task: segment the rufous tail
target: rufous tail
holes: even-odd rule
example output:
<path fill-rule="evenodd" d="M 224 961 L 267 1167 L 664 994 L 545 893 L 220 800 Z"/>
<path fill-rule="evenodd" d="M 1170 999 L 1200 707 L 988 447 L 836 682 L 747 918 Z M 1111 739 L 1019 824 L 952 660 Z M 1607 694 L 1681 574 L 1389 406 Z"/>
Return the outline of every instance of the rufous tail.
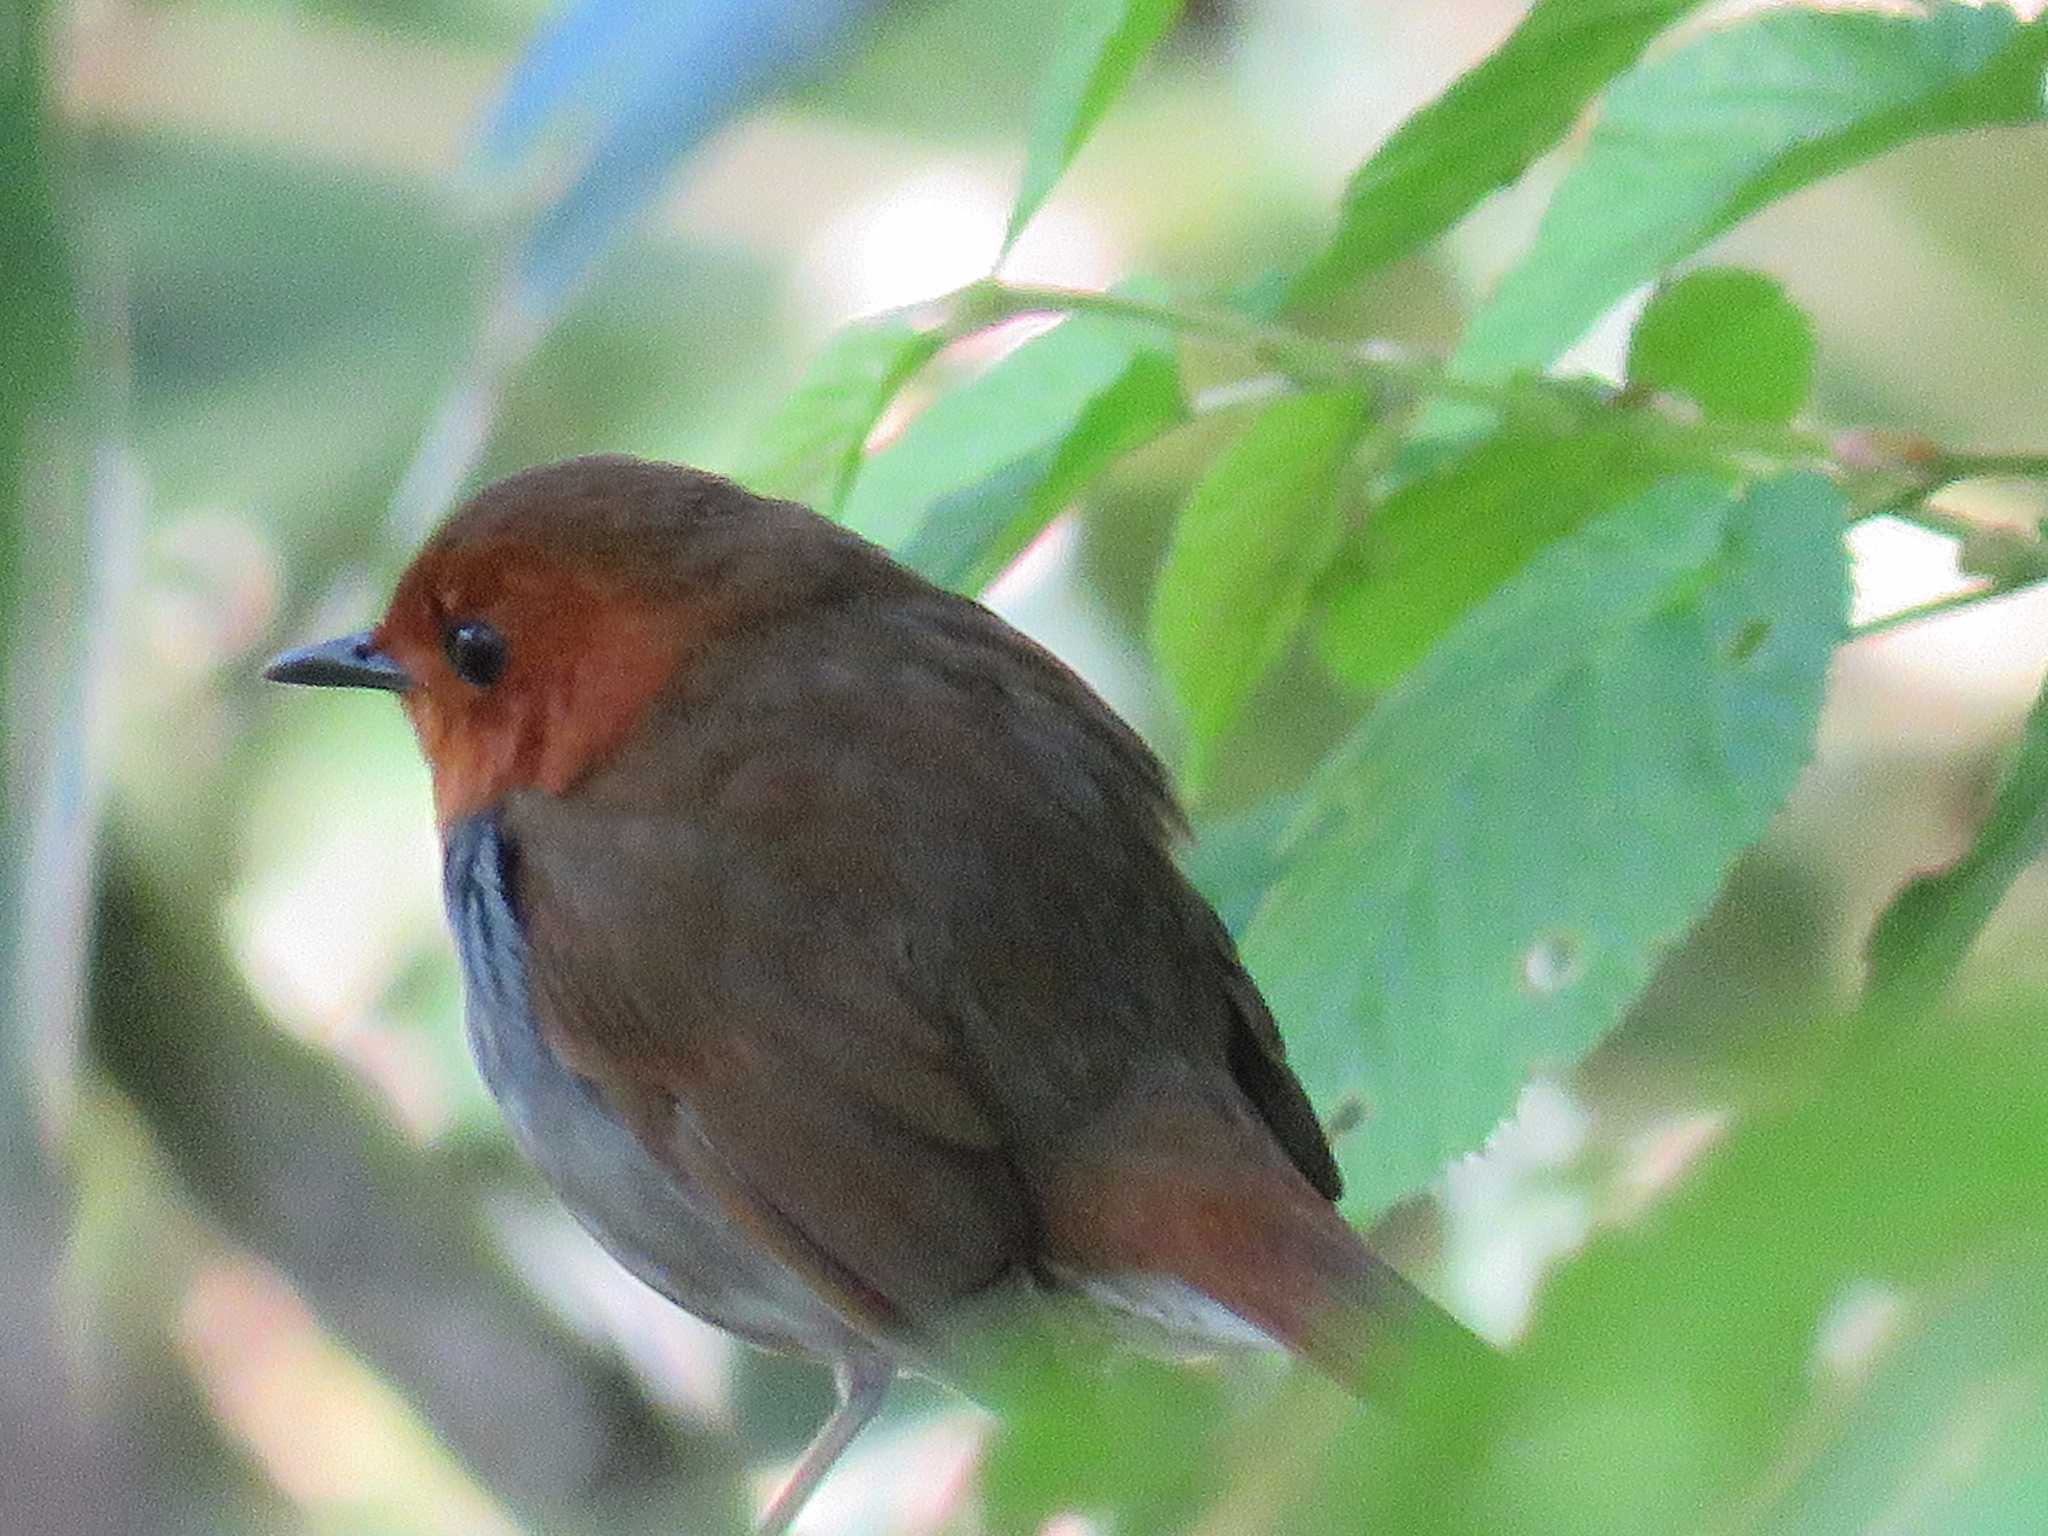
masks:
<path fill-rule="evenodd" d="M 1142 1147 L 1132 1147 L 1110 1167 L 1068 1182 L 1051 1241 L 1070 1263 L 1102 1272 L 1169 1275 L 1205 1294 L 1359 1395 L 1370 1399 L 1417 1368 L 1461 1374 L 1485 1371 L 1495 1353 L 1379 1258 L 1290 1163 L 1262 1158 L 1250 1166 L 1189 1168 L 1185 1159 L 1147 1159 Z"/>

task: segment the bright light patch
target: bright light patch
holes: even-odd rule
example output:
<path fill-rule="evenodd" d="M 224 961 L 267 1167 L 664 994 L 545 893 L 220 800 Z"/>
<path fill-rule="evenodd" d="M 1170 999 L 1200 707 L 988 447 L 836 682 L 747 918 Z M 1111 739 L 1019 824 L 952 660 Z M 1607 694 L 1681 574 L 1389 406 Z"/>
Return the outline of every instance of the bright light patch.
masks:
<path fill-rule="evenodd" d="M 806 254 L 810 288 L 825 296 L 835 321 L 930 300 L 989 274 L 997 261 L 1013 193 L 1008 177 L 956 165 L 916 175 L 823 227 Z M 1010 281 L 1101 288 L 1120 272 L 1123 258 L 1086 212 L 1057 204 L 1044 208 L 1023 233 L 1002 269 Z"/>
<path fill-rule="evenodd" d="M 505 1512 L 451 1460 L 399 1396 L 328 1337 L 299 1298 L 275 1272 L 254 1261 L 227 1259 L 201 1272 L 186 1295 L 176 1334 L 181 1352 L 217 1417 L 283 1493 L 308 1512 L 316 1527 L 403 1530 L 427 1536 L 516 1536 L 518 1528 Z"/>
<path fill-rule="evenodd" d="M 1982 585 L 1959 570 L 1957 544 L 1944 536 L 1888 516 L 1868 520 L 1851 529 L 1847 538 L 1853 559 L 1852 623 L 1860 624 Z"/>

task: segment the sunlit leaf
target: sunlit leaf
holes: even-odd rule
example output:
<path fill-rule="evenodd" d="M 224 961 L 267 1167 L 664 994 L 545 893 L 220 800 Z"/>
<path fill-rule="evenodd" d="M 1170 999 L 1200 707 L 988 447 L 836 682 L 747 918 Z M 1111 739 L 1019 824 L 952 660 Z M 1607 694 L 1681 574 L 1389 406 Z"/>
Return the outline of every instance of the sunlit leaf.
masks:
<path fill-rule="evenodd" d="M 977 591 L 1010 562 L 1060 511 L 1121 457 L 1187 418 L 1175 360 L 1164 351 L 1143 346 L 1132 353 L 1125 371 L 1086 403 L 1064 436 L 992 472 L 979 482 L 943 497 L 898 552 L 903 561 L 928 579 L 961 591 Z"/>
<path fill-rule="evenodd" d="M 1641 492 L 1659 477 L 1685 466 L 1676 452 L 1621 425 L 1558 435 L 1519 431 L 1492 438 L 1439 469 L 1403 485 L 1368 514 L 1344 581 L 1333 587 L 1326 601 L 1319 639 L 1322 659 L 1339 680 L 1362 689 L 1384 689 L 1410 667 L 1468 610 L 1520 569 L 1536 551 L 1598 513 Z"/>
<path fill-rule="evenodd" d="M 1409 118 L 1356 172 L 1345 192 L 1337 229 L 1325 250 L 1293 282 L 1293 296 L 1301 300 L 1359 278 L 1421 246 L 1454 224 L 1485 196 L 1518 178 L 1534 158 L 1551 148 L 1568 130 L 1591 97 L 1635 60 L 1649 40 L 1698 5 L 1698 0 L 1538 0 L 1503 45 L 1455 82 L 1445 93 Z"/>
<path fill-rule="evenodd" d="M 1038 94 L 1023 176 L 1005 236 L 1005 251 L 1014 242 L 1128 82 L 1140 62 L 1177 19 L 1185 0 L 1065 0 L 1048 69 Z"/>
<path fill-rule="evenodd" d="M 1351 1210 L 1370 1214 L 1430 1179 L 1447 1157 L 1478 1145 L 1534 1068 L 1573 1063 L 1615 1022 L 1667 945 L 1705 908 L 1737 854 L 1760 834 L 1810 752 L 1827 660 L 1844 627 L 1846 583 L 1839 494 L 1819 476 L 1775 478 L 1738 495 L 1706 476 L 1668 480 L 1556 543 L 1449 632 L 1323 767 L 1292 839 L 1292 860 L 1248 928 L 1246 955 L 1288 1033 L 1293 1058 L 1326 1115 L 1356 1102 L 1365 1126 L 1339 1143 Z"/>
<path fill-rule="evenodd" d="M 934 329 L 916 327 L 899 317 L 852 323 L 832 338 L 754 441 L 735 470 L 735 477 L 760 494 L 812 501 L 821 511 L 836 511 L 858 462 L 865 442 L 898 390 L 936 351 L 944 338 Z"/>
<path fill-rule="evenodd" d="M 1458 370 L 1473 377 L 1498 377 L 1553 361 L 1612 304 L 1750 212 L 1786 194 L 1919 137 L 1982 125 L 2034 121 L 2042 115 L 2042 71 L 2048 56 L 2048 21 L 2022 25 L 2006 7 L 1937 3 L 1921 16 L 1783 8 L 1728 26 L 1641 66 L 1615 84 L 1603 105 L 1586 151 L 1555 193 L 1532 248 L 1475 316 L 1453 359 Z"/>
<path fill-rule="evenodd" d="M 900 435 L 861 465 L 839 512 L 855 531 L 898 552 L 917 546 L 927 563 L 972 566 L 975 560 L 933 545 L 946 534 L 941 520 L 983 495 L 1002 494 L 1003 506 L 977 505 L 967 517 L 986 538 L 1015 532 L 1009 508 L 1023 516 L 1037 488 L 1058 478 L 1062 444 L 1087 429 L 1090 441 L 1075 450 L 1076 462 L 1100 459 L 1093 443 L 1127 441 L 1124 430 L 1133 420 L 1180 416 L 1169 337 L 1144 323 L 1090 315 L 1071 319 L 1024 344 L 966 385 L 942 396 L 907 425 Z M 1091 414 L 1106 396 L 1118 401 L 1108 423 Z M 1143 372 L 1143 383 L 1129 385 L 1134 369 Z"/>
<path fill-rule="evenodd" d="M 1207 753 L 1234 721 L 1254 687 L 1289 646 L 1307 611 L 1310 589 L 1334 552 L 1341 530 L 1338 479 L 1365 422 L 1365 400 L 1353 391 L 1288 396 L 1272 403 L 1213 462 L 1182 508 L 1154 594 L 1151 623 L 1153 649 L 1189 724 L 1192 751 L 1186 777 L 1199 783 Z"/>
<path fill-rule="evenodd" d="M 1709 418 L 1780 423 L 1788 421 L 1806 401 L 1812 379 L 1815 345 L 1811 322 L 1774 281 L 1760 274 L 1734 269 L 1707 269 L 1691 273 L 1657 290 L 1635 326 L 1631 339 L 1626 373 L 1632 387 L 1690 397 Z"/>

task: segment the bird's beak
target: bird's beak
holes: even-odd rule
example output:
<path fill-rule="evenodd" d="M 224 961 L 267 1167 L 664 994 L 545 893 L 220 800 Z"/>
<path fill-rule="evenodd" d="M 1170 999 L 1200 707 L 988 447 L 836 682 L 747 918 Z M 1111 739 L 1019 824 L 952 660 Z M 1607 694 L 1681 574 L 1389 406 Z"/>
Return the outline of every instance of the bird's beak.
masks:
<path fill-rule="evenodd" d="M 370 631 L 365 631 L 284 652 L 271 660 L 264 669 L 263 676 L 270 681 L 312 686 L 369 688 L 402 693 L 412 685 L 409 675 L 394 661 L 374 646 Z"/>

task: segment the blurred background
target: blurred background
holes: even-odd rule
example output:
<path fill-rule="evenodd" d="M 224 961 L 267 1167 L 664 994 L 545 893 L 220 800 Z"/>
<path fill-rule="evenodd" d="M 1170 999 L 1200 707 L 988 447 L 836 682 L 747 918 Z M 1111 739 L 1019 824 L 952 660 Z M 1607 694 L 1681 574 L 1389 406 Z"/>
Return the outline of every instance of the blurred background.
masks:
<path fill-rule="evenodd" d="M 572 452 L 619 450 L 729 469 L 835 326 L 983 275 L 998 251 L 1050 31 L 1040 7 L 1006 0 L 719 0 L 680 8 L 615 0 L 70 0 L 0 17 L 11 90 L 1 202 L 11 390 L 39 401 L 8 552 L 10 973 L 0 1230 L 0 1524 L 11 1532 L 483 1533 L 726 1529 L 771 1485 L 829 1403 L 820 1373 L 742 1350 L 655 1300 L 598 1253 L 515 1160 L 464 1053 L 424 771 L 388 700 L 266 689 L 256 670 L 273 649 L 368 622 L 417 538 L 463 486 Z M 2038 592 L 1855 643 L 1838 659 L 1818 759 L 1775 830 L 1614 1040 L 1575 1078 L 1532 1086 L 1512 1127 L 1385 1234 L 1438 1296 L 1497 1338 L 1518 1333 L 1553 1265 L 1677 1184 L 1742 1115 L 1820 1069 L 1761 1023 L 1844 995 L 1869 921 L 1903 879 L 1964 847 L 2048 657 L 2048 604 Z M 1285 263 L 1320 232 L 1343 179 L 1389 128 L 1498 43 L 1522 8 L 1504 0 L 1198 0 L 1008 260 L 1007 276 L 1098 288 L 1136 272 L 1223 291 Z M 2048 436 L 2048 155 L 2037 132 L 1928 142 L 1773 206 L 1710 253 L 1775 275 L 1817 321 L 1820 421 L 1925 431 L 1951 447 L 2039 448 Z M 1173 438 L 1122 467 L 995 583 L 989 600 L 1077 666 L 1169 753 L 1175 729 L 1142 645 L 1147 588 L 1195 445 Z M 812 1532 L 970 1531 L 983 1414 L 929 1388 L 905 1394 L 806 1515 Z M 1528 234 L 1556 172 L 1546 164 L 1423 259 L 1397 267 L 1324 322 L 1439 350 Z M 1299 661 L 1266 688 L 1202 811 L 1222 823 L 1284 785 L 1360 710 Z M 2023 1017 L 2048 1003 L 2048 878 L 2025 876 L 1969 964 L 1966 991 Z M 1959 588 L 1947 543 L 1882 521 L 1859 533 L 1858 617 L 1880 616 Z M 2036 488 L 1977 484 L 1955 494 L 1966 514 L 2030 525 L 2046 512 Z M 1025 333 L 1012 326 L 955 349 L 882 428 Z M 1613 373 L 1627 316 L 1588 338 L 1570 365 Z"/>

